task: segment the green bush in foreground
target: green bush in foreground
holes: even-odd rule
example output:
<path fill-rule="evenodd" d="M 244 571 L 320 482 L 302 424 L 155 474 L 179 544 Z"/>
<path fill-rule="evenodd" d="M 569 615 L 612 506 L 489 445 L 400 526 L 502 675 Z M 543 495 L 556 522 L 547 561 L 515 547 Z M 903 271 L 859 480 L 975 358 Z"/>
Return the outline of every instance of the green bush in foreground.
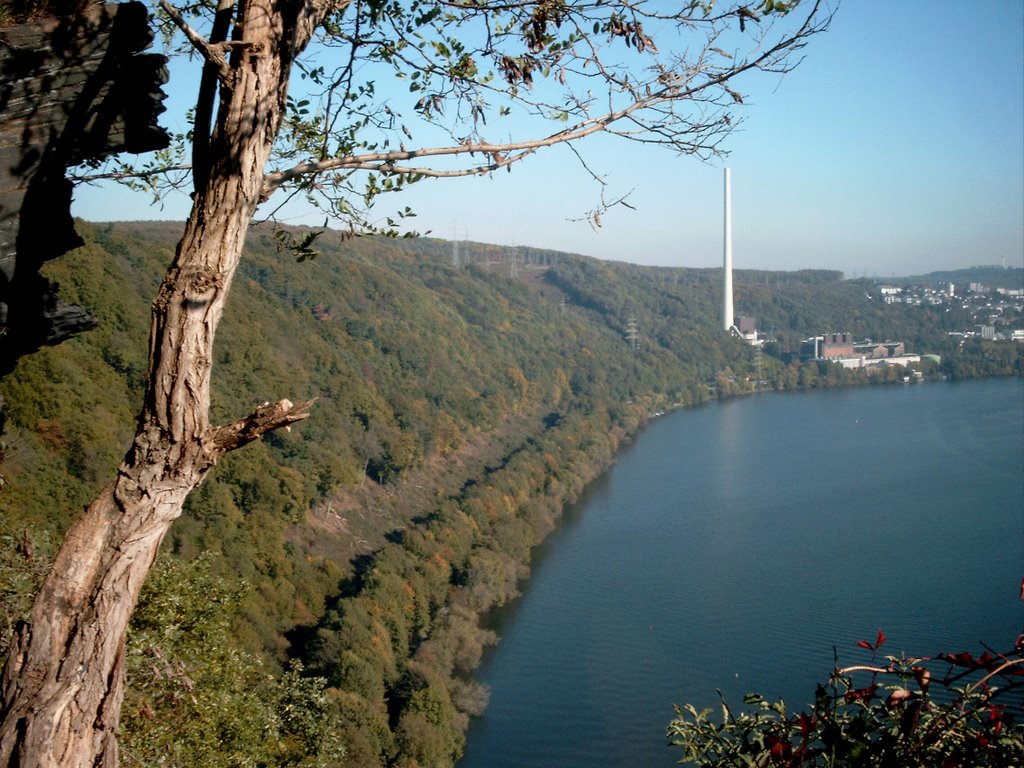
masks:
<path fill-rule="evenodd" d="M 753 709 L 735 716 L 724 701 L 722 723 L 712 721 L 710 709 L 698 710 L 691 705 L 677 708 L 667 733 L 671 746 L 683 749 L 682 763 L 700 766 L 745 766 L 794 768 L 798 766 L 897 768 L 959 768 L 1024 766 L 1024 634 L 1009 654 L 985 652 L 977 658 L 966 652 L 924 658 L 877 657 L 886 637 L 880 630 L 875 643 L 860 641 L 857 645 L 872 652 L 871 663 L 834 670 L 827 685 L 819 685 L 812 710 L 788 715 L 783 701 L 771 702 L 756 694 L 748 694 L 743 702 Z"/>

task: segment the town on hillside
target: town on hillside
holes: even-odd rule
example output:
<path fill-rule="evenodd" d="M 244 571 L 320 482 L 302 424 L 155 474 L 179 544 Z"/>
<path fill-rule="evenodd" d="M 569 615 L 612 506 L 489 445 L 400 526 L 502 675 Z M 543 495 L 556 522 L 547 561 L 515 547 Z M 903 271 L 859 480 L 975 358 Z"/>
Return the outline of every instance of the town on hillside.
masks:
<path fill-rule="evenodd" d="M 955 308 L 969 312 L 972 319 L 971 326 L 951 333 L 965 338 L 977 337 L 987 340 L 1024 342 L 1024 288 L 993 287 L 977 282 L 970 282 L 963 284 L 950 282 L 937 285 L 917 284 L 898 285 L 890 284 L 879 284 L 878 289 L 884 301 L 889 304 L 900 303 L 916 306 L 944 307 L 948 310 Z"/>
<path fill-rule="evenodd" d="M 887 304 L 901 304 L 960 314 L 963 323 L 960 329 L 946 332 L 960 346 L 970 339 L 994 342 L 1024 344 L 1024 287 L 992 287 L 977 281 L 934 281 L 927 278 L 904 278 L 902 284 L 876 283 L 875 293 L 866 293 L 867 300 L 880 300 Z M 828 331 L 801 340 L 799 354 L 801 360 L 815 360 L 835 363 L 847 369 L 861 369 L 869 373 L 879 372 L 890 366 L 896 365 L 908 368 L 926 358 L 937 364 L 941 361 L 938 355 L 913 353 L 907 350 L 905 342 L 892 340 L 878 341 L 867 338 L 858 340 L 848 331 Z M 736 336 L 752 346 L 761 347 L 774 339 L 757 328 L 756 318 L 738 315 L 726 327 Z M 1012 284 L 1020 270 L 1006 270 L 1006 284 Z M 728 282 L 725 297 L 726 313 L 730 310 Z M 920 377 L 920 369 L 913 372 Z"/>

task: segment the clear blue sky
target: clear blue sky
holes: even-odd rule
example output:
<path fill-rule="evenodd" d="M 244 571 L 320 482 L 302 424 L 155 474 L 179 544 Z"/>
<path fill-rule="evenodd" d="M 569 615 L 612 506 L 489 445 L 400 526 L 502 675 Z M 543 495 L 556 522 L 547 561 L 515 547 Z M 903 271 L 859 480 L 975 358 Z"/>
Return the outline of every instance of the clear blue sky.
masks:
<path fill-rule="evenodd" d="M 810 43 L 801 67 L 784 78 L 765 74 L 744 83 L 746 123 L 725 143 L 730 157 L 711 164 L 604 136 L 578 145 L 587 162 L 607 179 L 611 195 L 629 192 L 634 211 L 619 207 L 605 216 L 600 231 L 570 219 L 582 216 L 598 199 L 597 187 L 566 148 L 552 148 L 495 177 L 424 181 L 402 195 L 380 198 L 380 217 L 407 204 L 416 211 L 415 228 L 449 240 L 454 233 L 478 241 L 549 248 L 645 264 L 704 267 L 721 264 L 722 218 L 722 167 L 732 168 L 735 267 L 780 270 L 829 267 L 852 275 L 903 275 L 982 264 L 1024 265 L 1024 4 L 1019 0 L 979 0 L 970 4 L 948 0 L 848 0 L 840 5 L 830 30 Z M 81 188 L 76 194 L 75 214 L 90 220 L 184 218 L 188 200 L 169 200 L 162 209 L 151 206 L 149 198 L 116 190 Z M 170 119 L 178 119 L 192 92 L 187 79 L 174 70 Z M 322 223 L 322 216 L 295 219 L 297 223 Z"/>

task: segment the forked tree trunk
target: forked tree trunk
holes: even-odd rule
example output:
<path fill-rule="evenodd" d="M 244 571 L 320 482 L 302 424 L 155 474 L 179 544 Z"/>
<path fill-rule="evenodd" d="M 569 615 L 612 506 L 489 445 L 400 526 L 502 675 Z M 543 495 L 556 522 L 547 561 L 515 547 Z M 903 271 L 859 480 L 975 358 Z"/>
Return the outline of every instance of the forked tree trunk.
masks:
<path fill-rule="evenodd" d="M 125 682 L 124 649 L 126 630 L 142 585 L 171 523 L 180 515 L 185 500 L 223 453 L 308 415 L 308 404 L 294 406 L 286 400 L 262 406 L 245 419 L 218 427 L 209 426 L 209 386 L 214 336 L 262 189 L 264 168 L 281 119 L 291 60 L 307 39 L 311 17 L 299 28 L 299 9 L 310 10 L 314 6 L 293 0 L 256 0 L 245 3 L 245 17 L 238 23 L 245 46 L 235 46 L 212 145 L 208 183 L 198 192 L 174 261 L 153 304 L 147 388 L 137 434 L 117 476 L 70 529 L 28 618 L 14 636 L 2 677 L 0 765 L 28 768 L 80 768 L 117 765 L 116 735 Z"/>

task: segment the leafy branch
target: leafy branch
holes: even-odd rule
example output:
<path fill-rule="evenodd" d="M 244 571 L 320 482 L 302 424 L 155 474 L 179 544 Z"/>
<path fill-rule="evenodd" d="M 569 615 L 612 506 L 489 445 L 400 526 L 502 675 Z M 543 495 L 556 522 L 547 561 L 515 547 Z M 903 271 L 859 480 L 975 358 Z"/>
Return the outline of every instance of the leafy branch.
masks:
<path fill-rule="evenodd" d="M 929 768 L 933 766 L 1019 766 L 1024 760 L 1024 708 L 1020 692 L 1024 686 L 1024 642 L 1020 638 L 1010 652 L 973 656 L 967 652 L 915 658 L 886 657 L 884 662 L 875 659 L 886 638 L 880 629 L 875 642 L 858 641 L 858 647 L 871 652 L 871 662 L 835 669 L 826 685 L 818 685 L 812 710 L 789 714 L 783 701 L 770 702 L 758 694 L 748 694 L 743 702 L 753 708 L 736 716 L 723 701 L 721 722 L 713 721 L 711 709 L 698 710 L 691 705 L 675 708 L 676 716 L 666 732 L 672 746 L 682 748 L 684 763 L 700 766 L 740 765 L 791 768 L 798 766 L 903 766 L 907 768 Z"/>

